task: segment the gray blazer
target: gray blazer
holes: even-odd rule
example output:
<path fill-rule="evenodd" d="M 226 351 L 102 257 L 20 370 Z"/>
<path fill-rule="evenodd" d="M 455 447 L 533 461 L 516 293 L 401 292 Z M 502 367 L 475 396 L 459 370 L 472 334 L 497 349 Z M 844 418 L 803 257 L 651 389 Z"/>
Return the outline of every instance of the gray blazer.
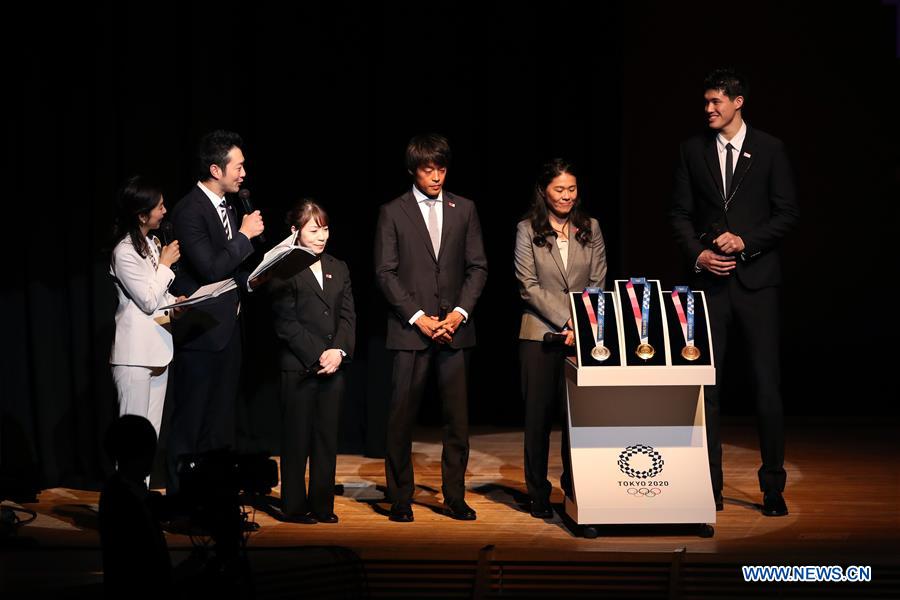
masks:
<path fill-rule="evenodd" d="M 607 268 L 605 246 L 598 220 L 590 219 L 592 234 L 590 242 L 583 247 L 575 238 L 576 229 L 570 225 L 570 239 L 567 264 L 565 268 L 554 237 L 549 238 L 545 247 L 539 247 L 533 244 L 534 233 L 529 220 L 518 222 L 515 252 L 515 268 L 521 297 L 524 303 L 519 339 L 541 341 L 546 332 L 559 332 L 570 318 L 569 291 L 580 291 L 587 287 L 604 287 Z"/>

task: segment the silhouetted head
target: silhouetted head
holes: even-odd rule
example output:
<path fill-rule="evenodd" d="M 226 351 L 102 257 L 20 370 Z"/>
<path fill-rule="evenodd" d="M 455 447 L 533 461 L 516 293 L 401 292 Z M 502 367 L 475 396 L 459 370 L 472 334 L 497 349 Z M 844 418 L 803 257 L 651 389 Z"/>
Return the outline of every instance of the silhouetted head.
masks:
<path fill-rule="evenodd" d="M 120 474 L 132 480 L 143 480 L 151 471 L 157 443 L 156 433 L 152 424 L 144 417 L 137 415 L 123 415 L 113 423 L 107 433 L 105 441 L 105 448 L 110 457 L 115 463 Z"/>

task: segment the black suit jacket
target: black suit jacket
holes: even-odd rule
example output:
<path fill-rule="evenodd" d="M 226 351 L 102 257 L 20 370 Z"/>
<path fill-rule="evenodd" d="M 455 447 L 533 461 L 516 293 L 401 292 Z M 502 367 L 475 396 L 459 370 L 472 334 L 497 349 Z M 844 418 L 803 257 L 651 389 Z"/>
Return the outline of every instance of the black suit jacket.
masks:
<path fill-rule="evenodd" d="M 710 131 L 687 140 L 681 146 L 670 215 L 676 239 L 692 269 L 698 256 L 707 246 L 709 239 L 726 230 L 742 237 L 746 247 L 738 258 L 734 276 L 747 288 L 752 290 L 781 284 L 781 273 L 778 244 L 799 219 L 799 212 L 790 165 L 782 141 L 748 125 L 743 147 L 732 180 L 731 190 L 725 192 L 716 147 L 716 132 Z M 702 271 L 700 285 L 714 285 L 727 279 Z"/>
<path fill-rule="evenodd" d="M 272 280 L 272 304 L 275 332 L 283 344 L 280 361 L 281 369 L 313 373 L 319 370 L 319 358 L 326 349 L 337 348 L 346 352 L 342 365 L 351 361 L 355 346 L 355 328 L 356 316 L 348 267 L 345 263 L 327 254 L 322 254 L 321 259 L 324 289 L 319 284 L 311 270 L 307 268 L 286 280 Z"/>
<path fill-rule="evenodd" d="M 389 350 L 423 350 L 433 342 L 407 321 L 420 309 L 428 315 L 438 315 L 451 311 L 457 306 L 467 311 L 470 319 L 456 331 L 450 346 L 455 349 L 474 346 L 476 342 L 473 312 L 487 278 L 487 261 L 484 251 L 480 224 L 474 203 L 468 199 L 443 191 L 443 221 L 439 257 L 435 255 L 424 219 L 411 190 L 405 194 L 382 206 L 376 228 L 374 256 L 377 282 L 392 310 L 388 316 L 386 345 Z"/>
<path fill-rule="evenodd" d="M 196 186 L 174 207 L 171 217 L 180 246 L 181 256 L 172 288 L 177 294 L 190 295 L 203 285 L 229 278 L 235 278 L 241 291 L 245 289 L 249 271 L 241 268 L 241 263 L 253 253 L 253 247 L 249 239 L 238 231 L 239 223 L 233 209 L 229 206 L 228 213 L 233 239 L 228 240 L 218 212 L 204 192 Z M 173 335 L 177 345 L 185 349 L 215 351 L 222 350 L 231 337 L 237 318 L 237 311 L 240 295 L 237 289 L 211 300 L 191 307 L 175 320 Z"/>

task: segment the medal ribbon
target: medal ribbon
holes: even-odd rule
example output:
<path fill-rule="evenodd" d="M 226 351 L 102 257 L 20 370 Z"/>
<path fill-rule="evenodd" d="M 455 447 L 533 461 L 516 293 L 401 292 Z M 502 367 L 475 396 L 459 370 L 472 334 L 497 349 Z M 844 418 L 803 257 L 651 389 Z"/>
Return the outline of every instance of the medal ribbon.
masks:
<path fill-rule="evenodd" d="M 631 302 L 633 312 L 641 343 L 646 345 L 648 337 L 648 328 L 651 285 L 644 277 L 640 278 L 631 278 L 626 284 L 627 291 Z M 643 291 L 642 302 L 639 307 L 634 289 L 634 284 L 643 285 Z"/>
<path fill-rule="evenodd" d="M 695 321 L 694 300 L 693 294 L 688 286 L 675 286 L 672 292 L 672 299 L 681 327 L 685 341 L 687 346 L 694 346 L 694 325 Z M 687 310 L 686 315 L 679 296 L 680 292 L 686 295 Z"/>
<path fill-rule="evenodd" d="M 603 346 L 604 339 L 605 317 L 605 300 L 604 295 L 601 289 L 597 287 L 584 288 L 582 295 L 582 300 L 589 318 L 591 328 L 595 341 L 595 345 Z M 597 294 L 597 308 L 595 313 L 590 301 L 589 294 Z"/>

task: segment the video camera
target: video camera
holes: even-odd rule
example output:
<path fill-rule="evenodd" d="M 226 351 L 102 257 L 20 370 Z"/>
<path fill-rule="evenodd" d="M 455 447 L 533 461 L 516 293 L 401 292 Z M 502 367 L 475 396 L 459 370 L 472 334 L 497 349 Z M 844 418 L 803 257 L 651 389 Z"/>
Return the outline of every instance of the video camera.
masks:
<path fill-rule="evenodd" d="M 266 453 L 239 454 L 229 449 L 220 449 L 192 455 L 181 455 L 178 462 L 179 492 L 167 501 L 167 512 L 186 516 L 192 528 L 212 537 L 215 543 L 216 553 L 225 560 L 237 556 L 244 540 L 243 534 L 257 526 L 247 522 L 247 517 L 242 508 L 242 496 L 267 495 L 278 482 L 278 471 L 276 462 Z"/>

